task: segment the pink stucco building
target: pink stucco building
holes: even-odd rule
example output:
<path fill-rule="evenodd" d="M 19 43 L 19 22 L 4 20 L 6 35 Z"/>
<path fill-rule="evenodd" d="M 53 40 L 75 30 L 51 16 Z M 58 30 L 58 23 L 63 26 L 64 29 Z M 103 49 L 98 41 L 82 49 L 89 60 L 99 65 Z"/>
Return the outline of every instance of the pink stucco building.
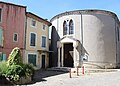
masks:
<path fill-rule="evenodd" d="M 26 11 L 26 7 L 22 6 L 9 3 L 1 2 L 0 0 L 0 58 L 1 56 L 0 60 L 2 59 L 6 59 L 6 57 L 8 57 L 11 51 L 14 47 L 19 47 L 21 49 L 22 53 L 22 56 L 24 51 L 25 37 L 25 25 L 26 17 L 25 15 Z"/>

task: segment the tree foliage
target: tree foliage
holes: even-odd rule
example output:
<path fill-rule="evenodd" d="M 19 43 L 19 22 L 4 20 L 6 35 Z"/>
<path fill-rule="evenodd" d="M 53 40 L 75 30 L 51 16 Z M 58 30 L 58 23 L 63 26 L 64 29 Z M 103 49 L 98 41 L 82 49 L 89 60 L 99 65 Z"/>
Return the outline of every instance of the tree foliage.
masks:
<path fill-rule="evenodd" d="M 21 64 L 22 63 L 22 59 L 20 51 L 21 50 L 17 47 L 13 49 L 8 58 L 7 65 L 8 63 L 8 66 Z"/>
<path fill-rule="evenodd" d="M 0 69 L 0 75 L 2 75 L 6 77 L 6 78 L 10 78 L 8 79 L 14 81 L 19 81 L 21 77 L 23 77 L 32 76 L 34 72 L 34 69 L 32 65 L 30 64 L 24 64 L 22 63 L 22 59 L 20 51 L 21 50 L 17 47 L 13 49 L 8 58 L 8 61 L 1 64 Z"/>

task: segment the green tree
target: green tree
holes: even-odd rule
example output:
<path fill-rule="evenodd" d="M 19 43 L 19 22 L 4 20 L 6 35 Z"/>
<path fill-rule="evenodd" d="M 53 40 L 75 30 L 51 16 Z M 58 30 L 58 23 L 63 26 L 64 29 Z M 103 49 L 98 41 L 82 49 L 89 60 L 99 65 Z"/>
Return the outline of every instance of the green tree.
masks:
<path fill-rule="evenodd" d="M 21 50 L 17 47 L 13 49 L 8 58 L 7 64 L 8 66 L 21 64 L 22 63 L 22 59 L 20 51 Z"/>

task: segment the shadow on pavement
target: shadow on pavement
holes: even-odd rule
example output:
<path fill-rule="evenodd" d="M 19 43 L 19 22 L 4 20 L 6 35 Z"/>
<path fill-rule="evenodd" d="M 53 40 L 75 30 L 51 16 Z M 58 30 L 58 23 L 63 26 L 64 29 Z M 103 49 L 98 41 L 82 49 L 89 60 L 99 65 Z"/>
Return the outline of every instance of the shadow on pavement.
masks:
<path fill-rule="evenodd" d="M 54 71 L 50 70 L 52 71 L 48 70 L 50 71 L 46 70 L 36 70 L 34 75 L 32 79 L 32 82 L 25 84 L 26 85 L 35 84 L 33 83 L 40 82 L 48 81 L 45 79 L 44 78 L 57 75 L 66 73 L 67 72 L 62 72 Z M 5 79 L 7 78 L 3 77 L 0 77 L 0 86 L 12 86 L 16 85 L 12 83 Z M 22 85 L 22 84 L 21 83 L 21 85 Z"/>
<path fill-rule="evenodd" d="M 4 76 L 0 76 L 0 86 L 14 86 L 14 84 L 7 80 Z"/>
<path fill-rule="evenodd" d="M 27 84 L 33 84 L 37 82 L 48 81 L 45 79 L 44 78 L 48 77 L 62 74 L 67 73 L 65 72 L 53 71 L 43 70 L 36 70 L 34 75 L 33 78 L 32 82 Z"/>

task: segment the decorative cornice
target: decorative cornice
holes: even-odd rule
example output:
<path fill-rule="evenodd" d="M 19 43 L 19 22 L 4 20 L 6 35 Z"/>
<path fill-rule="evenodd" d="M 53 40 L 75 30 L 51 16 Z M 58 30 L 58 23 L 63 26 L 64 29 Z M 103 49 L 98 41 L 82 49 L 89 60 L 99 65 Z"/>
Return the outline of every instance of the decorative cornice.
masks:
<path fill-rule="evenodd" d="M 84 14 L 97 13 L 106 14 L 111 15 L 119 24 L 119 20 L 116 14 L 112 12 L 104 10 L 96 10 L 92 9 L 94 10 L 80 10 L 68 11 L 67 13 L 67 11 L 63 13 L 57 15 L 53 17 L 50 21 L 51 22 L 54 20 L 63 16 L 70 15 L 79 15 Z"/>

